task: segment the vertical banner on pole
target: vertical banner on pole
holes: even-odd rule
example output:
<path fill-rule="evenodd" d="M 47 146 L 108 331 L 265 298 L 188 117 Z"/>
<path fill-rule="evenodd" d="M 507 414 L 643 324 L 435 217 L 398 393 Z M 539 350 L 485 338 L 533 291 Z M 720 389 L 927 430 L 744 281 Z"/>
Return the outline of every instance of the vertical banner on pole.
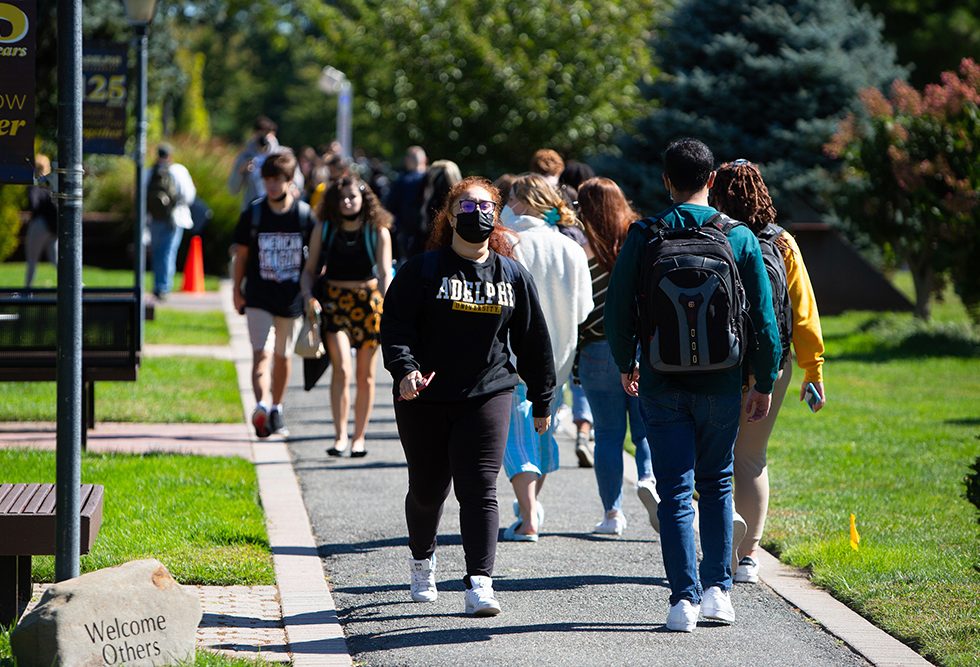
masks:
<path fill-rule="evenodd" d="M 36 0 L 10 0 L 0 3 L 0 184 L 32 184 L 34 180 L 35 91 L 36 31 Z"/>
<path fill-rule="evenodd" d="M 124 155 L 126 138 L 126 107 L 128 83 L 128 46 L 124 44 L 94 43 L 85 43 L 82 63 L 85 94 L 83 105 L 83 152 L 91 154 L 107 154 Z"/>

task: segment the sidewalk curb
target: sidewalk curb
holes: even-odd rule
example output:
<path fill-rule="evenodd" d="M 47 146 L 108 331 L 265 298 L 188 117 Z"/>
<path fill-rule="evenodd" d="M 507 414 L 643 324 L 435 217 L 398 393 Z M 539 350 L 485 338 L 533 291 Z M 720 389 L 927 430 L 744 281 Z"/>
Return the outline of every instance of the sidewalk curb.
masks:
<path fill-rule="evenodd" d="M 784 564 L 767 551 L 760 547 L 759 554 L 761 581 L 774 592 L 821 626 L 825 631 L 841 640 L 859 655 L 878 667 L 906 667 L 919 665 L 928 666 L 932 664 L 908 646 L 873 624 L 822 589 L 812 584 L 804 571 Z M 624 451 L 624 479 L 633 484 L 637 482 L 635 459 Z"/>
<path fill-rule="evenodd" d="M 333 599 L 328 588 L 300 488 L 286 444 L 280 440 L 258 440 L 249 428 L 249 433 L 261 500 L 264 510 L 288 646 L 295 667 L 308 665 L 318 667 L 351 666 L 352 662 Z M 244 318 L 233 310 L 230 281 L 224 280 L 220 284 L 221 301 L 230 336 L 246 424 L 255 405 L 251 385 L 251 352 Z"/>

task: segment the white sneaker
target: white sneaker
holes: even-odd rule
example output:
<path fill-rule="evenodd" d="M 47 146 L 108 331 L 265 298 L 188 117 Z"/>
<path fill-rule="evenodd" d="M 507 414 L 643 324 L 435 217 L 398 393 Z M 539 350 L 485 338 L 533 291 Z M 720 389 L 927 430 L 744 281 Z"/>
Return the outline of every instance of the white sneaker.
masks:
<path fill-rule="evenodd" d="M 470 586 L 465 593 L 465 613 L 477 616 L 493 616 L 499 614 L 501 610 L 500 605 L 496 599 L 492 584 L 492 578 L 485 576 L 470 576 Z"/>
<path fill-rule="evenodd" d="M 739 560 L 734 576 L 734 581 L 738 583 L 757 583 L 759 579 L 759 565 L 757 561 L 751 557 L 747 556 Z"/>
<path fill-rule="evenodd" d="M 735 619 L 735 613 L 730 599 L 730 595 L 728 591 L 723 591 L 719 586 L 712 586 L 703 594 L 701 607 L 702 615 L 707 619 L 729 623 L 733 623 Z"/>
<path fill-rule="evenodd" d="M 700 609 L 700 605 L 696 605 L 685 599 L 671 606 L 666 623 L 666 629 L 677 632 L 692 632 L 696 626 Z"/>
<path fill-rule="evenodd" d="M 651 526 L 658 534 L 660 531 L 660 525 L 658 515 L 659 497 L 656 492 L 655 487 L 655 482 L 651 479 L 639 481 L 637 487 L 637 493 L 640 500 L 647 512 Z"/>
<path fill-rule="evenodd" d="M 605 516 L 594 528 L 592 532 L 595 534 L 612 535 L 621 536 L 627 524 L 626 517 L 620 512 L 610 516 Z"/>
<path fill-rule="evenodd" d="M 438 596 L 434 572 L 435 572 L 435 554 L 428 559 L 424 559 L 418 560 L 409 558 L 410 571 L 411 575 L 411 597 L 416 602 L 432 602 L 436 600 Z"/>

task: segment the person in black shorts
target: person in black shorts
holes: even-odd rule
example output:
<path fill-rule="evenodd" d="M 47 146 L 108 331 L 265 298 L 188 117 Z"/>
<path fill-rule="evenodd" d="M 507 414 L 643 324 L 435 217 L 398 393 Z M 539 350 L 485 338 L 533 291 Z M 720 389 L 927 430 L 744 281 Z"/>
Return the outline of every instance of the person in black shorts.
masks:
<path fill-rule="evenodd" d="M 396 422 L 410 472 L 406 509 L 409 537 L 412 599 L 422 603 L 437 599 L 434 573 L 436 538 L 442 508 L 452 485 L 460 505 L 460 525 L 466 564 L 465 613 L 481 616 L 496 615 L 500 610 L 491 582 L 499 525 L 496 485 L 509 426 L 512 396 L 520 372 L 533 407 L 534 425 L 539 434 L 547 432 L 556 375 L 548 331 L 531 275 L 512 258 L 509 234 L 499 223 L 500 195 L 487 179 L 470 177 L 453 186 L 435 220 L 428 251 L 407 261 L 398 272 L 388 292 L 380 333 L 385 364 L 394 380 Z"/>
<path fill-rule="evenodd" d="M 291 184 L 297 163 L 291 151 L 271 155 L 263 163 L 260 171 L 267 194 L 255 200 L 241 214 L 234 232 L 235 251 L 233 285 L 233 299 L 236 310 L 246 315 L 253 356 L 252 384 L 257 404 L 252 416 L 252 423 L 259 437 L 264 438 L 272 434 L 289 435 L 283 416 L 283 403 L 290 375 L 293 344 L 303 312 L 303 303 L 300 293 L 300 277 L 314 220 L 308 205 L 294 197 Z"/>

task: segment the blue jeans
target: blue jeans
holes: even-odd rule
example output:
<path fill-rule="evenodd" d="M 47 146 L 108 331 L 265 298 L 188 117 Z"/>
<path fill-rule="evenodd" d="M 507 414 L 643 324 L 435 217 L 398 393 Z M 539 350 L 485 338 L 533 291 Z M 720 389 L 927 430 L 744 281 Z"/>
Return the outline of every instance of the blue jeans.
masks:
<path fill-rule="evenodd" d="M 181 242 L 184 230 L 183 228 L 165 221 L 152 220 L 150 224 L 152 266 L 154 274 L 154 284 L 153 291 L 155 295 L 166 295 L 172 291 L 178 250 Z"/>
<path fill-rule="evenodd" d="M 584 422 L 594 423 L 593 414 L 585 392 L 582 386 L 570 382 L 569 386 L 572 398 L 572 406 L 571 406 L 573 422 Z"/>
<path fill-rule="evenodd" d="M 640 410 L 639 399 L 626 394 L 622 386 L 619 371 L 612 356 L 608 342 L 598 341 L 587 345 L 581 350 L 579 360 L 579 376 L 594 417 L 593 426 L 595 434 L 594 467 L 600 498 L 606 512 L 620 509 L 622 500 L 623 470 L 623 445 L 626 433 L 628 414 L 631 438 L 636 450 L 637 476 L 639 480 L 650 479 L 653 474 L 650 448 L 647 438 L 647 431 Z"/>
<path fill-rule="evenodd" d="M 700 603 L 702 592 L 715 585 L 726 591 L 731 589 L 733 447 L 738 434 L 741 395 L 710 395 L 675 389 L 659 392 L 655 398 L 640 397 L 642 408 L 652 446 L 653 466 L 661 499 L 658 512 L 661 528 L 661 545 L 667 576 L 671 589 L 670 605 L 685 598 L 695 604 Z M 692 495 L 695 489 L 699 492 L 700 532 L 703 557 L 698 576 L 693 525 Z"/>

